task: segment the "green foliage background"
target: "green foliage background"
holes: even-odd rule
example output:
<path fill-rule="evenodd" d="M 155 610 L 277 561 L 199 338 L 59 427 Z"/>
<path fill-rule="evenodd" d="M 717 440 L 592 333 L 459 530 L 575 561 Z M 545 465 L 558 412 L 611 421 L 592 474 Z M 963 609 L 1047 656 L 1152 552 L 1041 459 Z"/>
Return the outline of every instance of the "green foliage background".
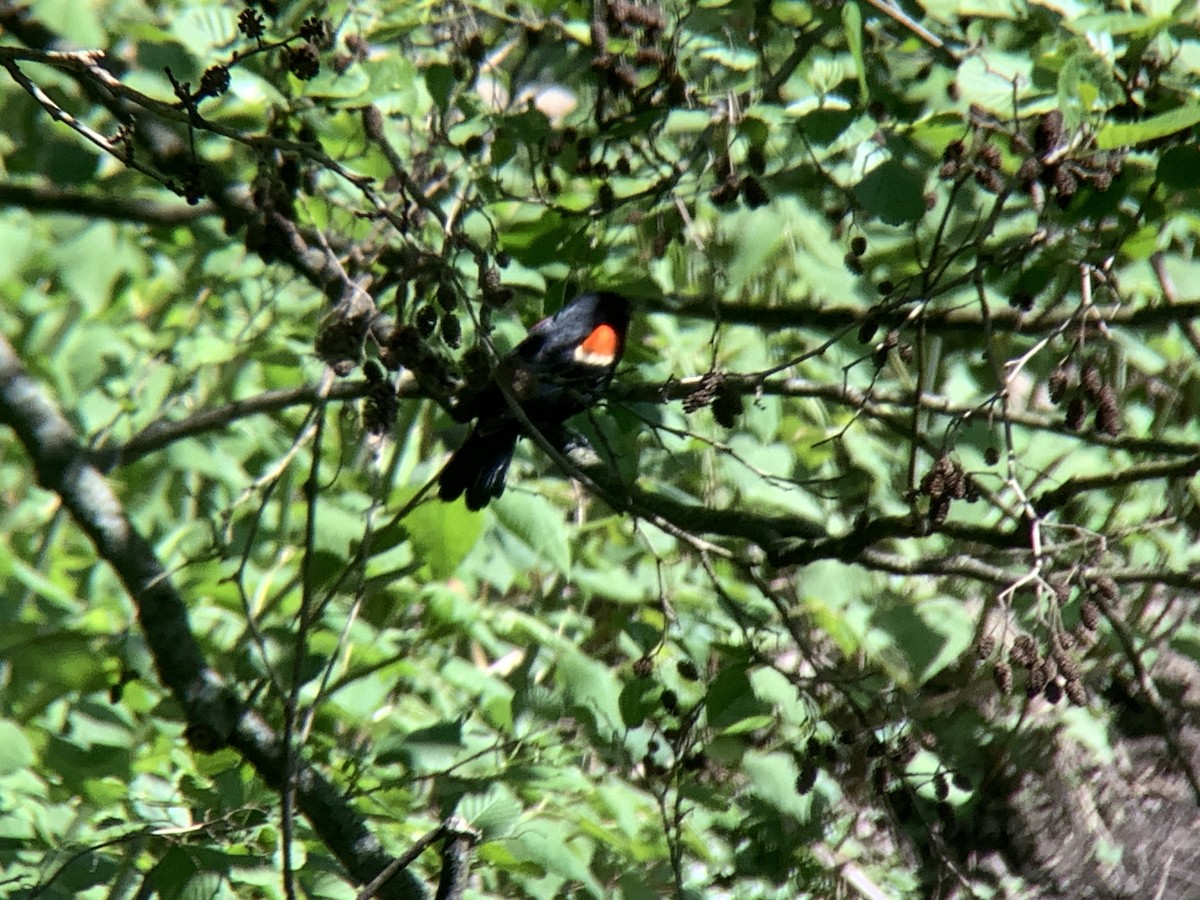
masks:
<path fill-rule="evenodd" d="M 1194 4 L 928 2 L 620 4 L 90 2 L 0 3 L 0 330 L 70 423 L 182 595 L 209 666 L 338 792 L 394 857 L 456 814 L 475 831 L 468 896 L 1024 896 L 1069 894 L 1070 877 L 1025 843 L 1064 835 L 1031 811 L 1032 772 L 1079 780 L 1144 758 L 1169 771 L 1180 811 L 1197 804 L 1195 721 L 1200 443 L 1197 233 L 1200 42 Z M 154 668 L 172 665 L 140 628 L 136 605 L 6 430 L 0 460 L 0 893 L 34 897 L 354 897 L 363 886 L 313 825 L 232 746 L 205 753 Z M 422 493 L 465 431 L 444 410 L 454 390 L 577 290 L 598 285 L 629 293 L 638 311 L 611 400 L 579 422 L 606 461 L 582 487 L 525 440 L 502 499 L 480 515 Z M 1064 827 L 1095 884 L 1139 884 L 1132 836 Z M 435 883 L 444 862 L 435 842 L 412 862 L 408 897 Z M 238 30 L 247 9 L 261 12 L 262 38 Z M 381 360 L 397 396 L 364 375 Z M 1135 819 L 1145 798 L 1123 795 L 1118 806 Z"/>

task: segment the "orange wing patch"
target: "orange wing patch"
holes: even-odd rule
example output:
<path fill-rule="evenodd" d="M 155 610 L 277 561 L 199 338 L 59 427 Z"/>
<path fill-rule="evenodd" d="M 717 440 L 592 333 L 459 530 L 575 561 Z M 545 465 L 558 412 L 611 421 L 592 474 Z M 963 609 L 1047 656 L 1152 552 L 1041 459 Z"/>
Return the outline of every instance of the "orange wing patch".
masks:
<path fill-rule="evenodd" d="M 620 344 L 620 338 L 615 329 L 606 323 L 602 323 L 593 330 L 580 344 L 575 350 L 574 355 L 576 361 L 590 365 L 602 366 L 611 364 L 617 355 Z"/>

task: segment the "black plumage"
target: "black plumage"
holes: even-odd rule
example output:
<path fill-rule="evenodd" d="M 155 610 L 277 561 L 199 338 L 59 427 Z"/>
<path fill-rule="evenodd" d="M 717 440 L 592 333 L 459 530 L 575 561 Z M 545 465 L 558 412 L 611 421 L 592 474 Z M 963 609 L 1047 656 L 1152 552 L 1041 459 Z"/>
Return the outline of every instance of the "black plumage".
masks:
<path fill-rule="evenodd" d="M 577 297 L 552 316 L 536 324 L 521 343 L 501 360 L 492 379 L 484 388 L 465 401 L 455 414 L 463 420 L 476 419 L 473 429 L 439 474 L 439 497 L 447 502 L 465 494 L 467 508 L 477 511 L 502 494 L 515 445 L 524 430 L 499 385 L 504 383 L 533 426 L 560 445 L 564 434 L 562 422 L 596 404 L 607 388 L 622 354 L 629 321 L 629 303 L 624 297 L 610 292 L 588 292 Z"/>

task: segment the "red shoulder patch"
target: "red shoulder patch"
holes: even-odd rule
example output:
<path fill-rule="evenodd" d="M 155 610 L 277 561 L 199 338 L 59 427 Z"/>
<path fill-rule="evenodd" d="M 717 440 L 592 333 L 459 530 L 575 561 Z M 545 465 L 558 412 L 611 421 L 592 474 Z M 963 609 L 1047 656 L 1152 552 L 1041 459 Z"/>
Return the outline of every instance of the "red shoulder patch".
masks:
<path fill-rule="evenodd" d="M 576 354 L 578 356 L 582 355 L 596 359 L 612 358 L 616 356 L 620 343 L 620 339 L 615 329 L 610 325 L 602 323 L 589 334 L 580 345 Z"/>

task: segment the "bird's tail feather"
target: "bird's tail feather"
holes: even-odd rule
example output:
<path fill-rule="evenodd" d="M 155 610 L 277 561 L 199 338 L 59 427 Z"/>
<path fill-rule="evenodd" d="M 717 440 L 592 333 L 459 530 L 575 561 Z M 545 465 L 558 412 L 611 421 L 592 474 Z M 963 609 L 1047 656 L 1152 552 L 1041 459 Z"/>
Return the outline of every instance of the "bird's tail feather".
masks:
<path fill-rule="evenodd" d="M 465 492 L 467 509 L 480 510 L 492 499 L 497 498 L 503 493 L 508 468 L 515 448 L 518 432 L 515 428 L 482 433 L 476 427 L 463 444 L 451 457 L 439 475 L 439 497 L 445 501 L 452 501 Z"/>

